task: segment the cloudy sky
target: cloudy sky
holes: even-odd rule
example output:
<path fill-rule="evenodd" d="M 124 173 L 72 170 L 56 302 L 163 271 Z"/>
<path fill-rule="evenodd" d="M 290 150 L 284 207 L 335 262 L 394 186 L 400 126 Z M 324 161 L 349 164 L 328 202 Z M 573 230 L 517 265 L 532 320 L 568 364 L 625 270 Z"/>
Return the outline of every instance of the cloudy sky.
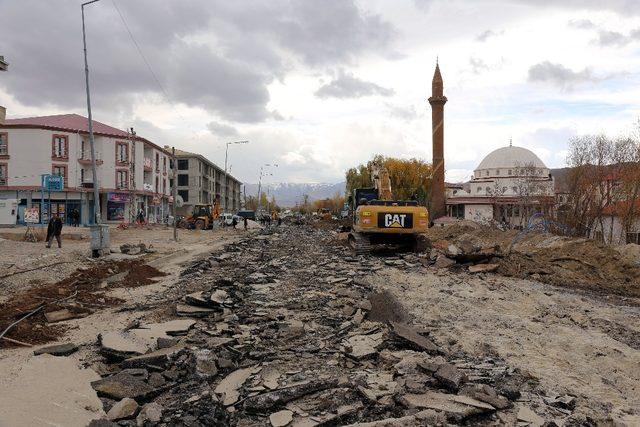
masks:
<path fill-rule="evenodd" d="M 231 173 L 247 182 L 257 182 L 260 164 L 278 163 L 270 182 L 339 182 L 347 168 L 370 159 L 375 154 L 431 159 L 431 120 L 428 99 L 435 61 L 438 56 L 445 84 L 445 154 L 448 181 L 466 179 L 485 154 L 510 142 L 534 150 L 551 168 L 564 165 L 568 138 L 578 134 L 603 132 L 614 136 L 630 132 L 640 115 L 640 0 L 235 0 L 103 0 L 86 8 L 94 119 L 125 129 L 134 126 L 139 134 L 159 144 L 198 152 L 223 165 L 225 141 L 248 139 L 251 143 L 230 148 Z M 8 118 L 75 112 L 86 116 L 79 0 L 0 0 L 0 52 L 10 64 L 9 72 L 0 75 L 0 104 L 6 105 Z"/>

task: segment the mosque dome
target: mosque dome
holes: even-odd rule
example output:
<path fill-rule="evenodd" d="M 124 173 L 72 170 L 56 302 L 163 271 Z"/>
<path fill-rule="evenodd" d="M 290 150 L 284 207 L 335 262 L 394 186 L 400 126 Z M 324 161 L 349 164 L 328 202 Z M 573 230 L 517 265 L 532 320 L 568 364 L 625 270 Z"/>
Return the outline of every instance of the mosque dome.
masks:
<path fill-rule="evenodd" d="M 527 168 L 532 167 L 539 170 L 534 173 L 537 175 L 544 175 L 548 174 L 548 168 L 536 154 L 525 148 L 510 145 L 510 146 L 500 148 L 493 151 L 484 158 L 475 170 L 475 178 L 486 177 L 516 175 L 517 168 Z"/>

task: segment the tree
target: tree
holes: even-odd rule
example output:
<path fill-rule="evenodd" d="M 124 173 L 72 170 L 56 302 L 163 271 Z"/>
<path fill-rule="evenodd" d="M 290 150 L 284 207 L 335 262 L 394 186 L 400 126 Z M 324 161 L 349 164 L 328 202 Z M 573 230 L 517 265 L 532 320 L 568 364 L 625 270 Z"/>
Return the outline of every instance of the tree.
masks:
<path fill-rule="evenodd" d="M 248 196 L 246 202 L 246 206 L 244 207 L 248 210 L 256 211 L 258 207 L 258 203 L 257 198 L 256 196 Z"/>
<path fill-rule="evenodd" d="M 260 200 L 259 204 L 261 209 L 266 209 L 268 204 L 268 199 L 266 193 L 262 192 L 260 196 Z"/>
<path fill-rule="evenodd" d="M 375 155 L 372 160 L 365 165 L 361 164 L 356 167 L 348 169 L 345 174 L 347 195 L 351 193 L 354 189 L 372 187 L 373 183 L 371 179 L 371 167 L 375 164 L 379 164 L 386 168 L 389 173 L 392 191 L 395 199 L 400 200 L 408 200 L 415 196 L 420 204 L 426 205 L 431 182 L 432 170 L 431 164 L 424 161 L 413 158 L 409 159 L 402 159 L 387 157 L 380 155 Z"/>

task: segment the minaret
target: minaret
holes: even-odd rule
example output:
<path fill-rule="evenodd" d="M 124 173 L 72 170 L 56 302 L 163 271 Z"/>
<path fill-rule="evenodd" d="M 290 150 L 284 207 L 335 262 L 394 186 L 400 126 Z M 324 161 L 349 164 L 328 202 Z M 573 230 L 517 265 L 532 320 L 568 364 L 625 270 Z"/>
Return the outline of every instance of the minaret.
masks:
<path fill-rule="evenodd" d="M 432 185 L 430 193 L 430 220 L 446 215 L 444 174 L 444 105 L 448 100 L 443 94 L 443 81 L 438 64 L 437 62 L 432 82 L 432 95 L 428 100 L 432 108 L 432 148 L 433 152 L 432 157 L 433 168 Z"/>

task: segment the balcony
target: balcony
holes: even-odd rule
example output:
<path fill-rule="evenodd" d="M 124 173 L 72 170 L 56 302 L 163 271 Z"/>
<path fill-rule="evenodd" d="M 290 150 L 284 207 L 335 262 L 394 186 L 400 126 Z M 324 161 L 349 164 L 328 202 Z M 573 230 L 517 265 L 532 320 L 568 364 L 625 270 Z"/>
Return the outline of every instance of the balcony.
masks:
<path fill-rule="evenodd" d="M 93 188 L 93 179 L 90 177 L 85 177 L 84 179 L 80 178 L 78 180 L 78 187 L 81 188 L 86 188 L 90 189 Z"/>
<path fill-rule="evenodd" d="M 118 182 L 120 183 L 116 183 L 116 188 L 119 190 L 128 190 L 129 188 L 129 187 L 128 183 L 124 182 Z"/>
<path fill-rule="evenodd" d="M 152 172 L 153 170 L 153 163 L 151 158 L 145 157 L 143 160 L 143 167 L 144 171 Z"/>
<path fill-rule="evenodd" d="M 144 183 L 143 185 L 143 189 L 144 191 L 153 192 L 154 188 L 153 184 L 149 183 Z"/>
<path fill-rule="evenodd" d="M 91 165 L 91 155 L 90 151 L 81 151 L 78 160 L 79 163 L 83 165 Z M 103 164 L 102 155 L 99 151 L 95 153 L 96 160 L 96 164 L 99 165 Z"/>

